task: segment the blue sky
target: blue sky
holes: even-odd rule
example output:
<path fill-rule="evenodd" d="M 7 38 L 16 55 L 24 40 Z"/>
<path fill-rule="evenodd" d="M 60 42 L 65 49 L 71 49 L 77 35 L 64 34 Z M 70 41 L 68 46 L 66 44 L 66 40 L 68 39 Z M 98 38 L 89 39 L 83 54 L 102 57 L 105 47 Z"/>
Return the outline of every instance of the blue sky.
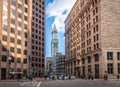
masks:
<path fill-rule="evenodd" d="M 64 32 L 65 30 L 64 25 L 64 21 L 66 18 L 69 12 L 74 4 L 76 0 L 46 0 L 46 57 L 51 57 L 51 38 L 52 26 L 55 24 L 58 31 L 59 47 L 59 52 L 63 53 L 64 55 L 65 53 L 65 47 Z"/>

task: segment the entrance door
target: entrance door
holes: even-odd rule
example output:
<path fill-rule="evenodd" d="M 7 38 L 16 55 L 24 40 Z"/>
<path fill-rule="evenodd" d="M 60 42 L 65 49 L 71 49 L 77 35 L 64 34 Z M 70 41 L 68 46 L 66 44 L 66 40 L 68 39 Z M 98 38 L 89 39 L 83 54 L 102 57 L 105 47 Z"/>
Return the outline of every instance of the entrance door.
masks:
<path fill-rule="evenodd" d="M 6 79 L 6 68 L 1 68 L 1 78 L 2 80 Z"/>
<path fill-rule="evenodd" d="M 99 64 L 95 64 L 95 78 L 99 78 Z"/>

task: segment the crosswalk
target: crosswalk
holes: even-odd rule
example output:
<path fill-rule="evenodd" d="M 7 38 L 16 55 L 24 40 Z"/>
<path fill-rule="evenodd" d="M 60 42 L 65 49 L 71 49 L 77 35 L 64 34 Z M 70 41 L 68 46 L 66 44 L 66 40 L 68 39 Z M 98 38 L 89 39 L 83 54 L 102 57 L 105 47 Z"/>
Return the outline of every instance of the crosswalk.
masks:
<path fill-rule="evenodd" d="M 37 87 L 37 86 L 39 82 L 35 81 L 31 81 L 27 82 L 22 82 L 18 85 L 21 87 Z"/>

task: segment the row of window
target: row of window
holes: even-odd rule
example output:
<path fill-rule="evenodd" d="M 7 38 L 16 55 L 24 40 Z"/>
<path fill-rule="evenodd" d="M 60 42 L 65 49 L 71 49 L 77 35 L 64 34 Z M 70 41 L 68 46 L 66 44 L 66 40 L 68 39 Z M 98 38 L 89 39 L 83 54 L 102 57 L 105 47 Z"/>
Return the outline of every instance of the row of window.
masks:
<path fill-rule="evenodd" d="M 113 60 L 114 56 L 113 57 L 113 52 L 107 52 L 107 59 L 109 60 Z M 120 60 L 120 52 L 117 52 L 117 60 Z"/>
<path fill-rule="evenodd" d="M 113 60 L 113 52 L 107 52 L 107 59 L 109 60 Z M 99 61 L 99 55 L 97 54 L 94 55 L 95 62 Z M 117 52 L 117 59 L 120 60 L 120 52 Z M 89 56 L 86 58 L 88 59 L 88 63 L 91 63 L 91 57 Z M 82 61 L 82 64 L 85 64 L 85 59 L 83 57 Z"/>
<path fill-rule="evenodd" d="M 9 61 L 6 55 L 2 55 L 2 62 L 7 62 L 7 60 L 10 62 L 14 62 L 15 60 L 15 58 L 13 57 L 11 57 L 11 61 L 10 59 Z M 21 58 L 16 58 L 17 60 L 16 59 L 17 63 L 21 63 Z M 27 64 L 27 58 L 24 58 L 23 61 L 24 64 Z"/>
<path fill-rule="evenodd" d="M 107 70 L 108 74 L 114 74 L 114 70 L 113 63 L 108 63 L 107 66 Z M 120 74 L 120 63 L 118 63 L 117 66 L 118 67 L 117 70 L 118 74 Z M 97 69 L 99 71 L 99 65 L 97 64 L 95 64 L 95 71 Z M 92 69 L 90 64 L 89 66 L 88 64 L 88 72 L 91 72 L 91 68 Z M 85 74 L 85 66 L 83 66 L 82 69 L 83 74 Z M 98 72 L 98 73 L 99 73 L 100 72 Z"/>
<path fill-rule="evenodd" d="M 93 26 L 93 33 L 99 32 L 98 31 L 98 26 L 97 24 L 94 28 Z M 86 33 L 86 36 L 88 39 L 91 35 L 91 31 L 89 31 Z M 85 35 L 83 34 L 82 37 L 82 41 L 85 40 Z M 85 31 L 83 27 L 82 32 L 82 33 L 86 32 Z M 94 37 L 95 38 L 99 37 L 98 36 L 98 35 Z"/>
<path fill-rule="evenodd" d="M 42 64 L 33 63 L 32 62 L 31 67 L 39 67 L 44 68 L 44 64 L 40 65 Z"/>
<path fill-rule="evenodd" d="M 11 18 L 11 24 L 14 24 L 15 26 L 15 19 L 13 18 Z M 22 22 L 18 21 L 18 26 L 21 27 L 22 26 Z M 24 29 L 27 29 L 28 26 L 26 25 L 28 24 L 24 24 Z"/>
<path fill-rule="evenodd" d="M 98 54 L 94 54 L 94 61 L 97 62 L 99 61 L 99 55 Z M 86 63 L 91 63 L 91 56 L 88 56 L 87 59 L 88 62 Z M 82 58 L 82 64 L 85 64 L 85 58 Z"/>
<path fill-rule="evenodd" d="M 108 63 L 107 66 L 107 70 L 108 74 L 113 74 L 114 72 L 114 70 L 113 63 Z M 120 74 L 120 63 L 118 63 L 117 66 L 118 67 L 117 70 L 118 70 L 118 74 Z"/>
<path fill-rule="evenodd" d="M 6 35 L 2 35 L 2 39 L 3 41 L 7 41 L 7 36 Z M 10 38 L 10 42 L 14 43 L 15 42 L 15 38 L 11 37 Z M 25 34 L 24 32 L 24 37 L 27 38 L 28 37 L 26 32 Z M 16 41 L 18 42 L 16 43 L 21 44 L 21 41 L 19 40 Z M 19 35 L 22 33 L 18 32 Z M 43 40 L 44 40 L 44 39 L 43 38 Z"/>
<path fill-rule="evenodd" d="M 2 45 L 2 51 L 7 51 L 7 49 L 5 45 Z M 14 52 L 15 50 L 15 48 L 14 47 L 10 47 L 10 52 Z M 21 49 L 19 48 L 17 48 L 17 53 L 20 54 L 21 54 Z M 27 55 L 27 50 L 22 51 L 24 52 L 24 55 Z"/>
<path fill-rule="evenodd" d="M 34 56 L 44 57 L 44 53 L 43 53 L 36 51 L 32 51 L 31 55 L 32 54 Z M 40 48 L 42 49 L 42 52 L 44 52 L 44 48 Z"/>
<path fill-rule="evenodd" d="M 32 38 L 38 39 L 41 40 L 41 36 L 35 35 L 35 34 L 32 34 Z M 43 34 L 42 41 L 44 41 L 44 35 Z M 44 34 L 44 33 L 43 33 Z M 38 38 L 39 37 L 39 38 Z"/>

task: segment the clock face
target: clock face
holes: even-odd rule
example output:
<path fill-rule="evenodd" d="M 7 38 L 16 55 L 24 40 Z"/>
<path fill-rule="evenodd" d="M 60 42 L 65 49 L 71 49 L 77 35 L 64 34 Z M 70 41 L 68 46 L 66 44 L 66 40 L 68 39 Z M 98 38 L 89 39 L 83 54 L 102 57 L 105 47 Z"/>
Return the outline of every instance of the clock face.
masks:
<path fill-rule="evenodd" d="M 54 47 L 57 47 L 57 44 L 55 42 Z"/>

